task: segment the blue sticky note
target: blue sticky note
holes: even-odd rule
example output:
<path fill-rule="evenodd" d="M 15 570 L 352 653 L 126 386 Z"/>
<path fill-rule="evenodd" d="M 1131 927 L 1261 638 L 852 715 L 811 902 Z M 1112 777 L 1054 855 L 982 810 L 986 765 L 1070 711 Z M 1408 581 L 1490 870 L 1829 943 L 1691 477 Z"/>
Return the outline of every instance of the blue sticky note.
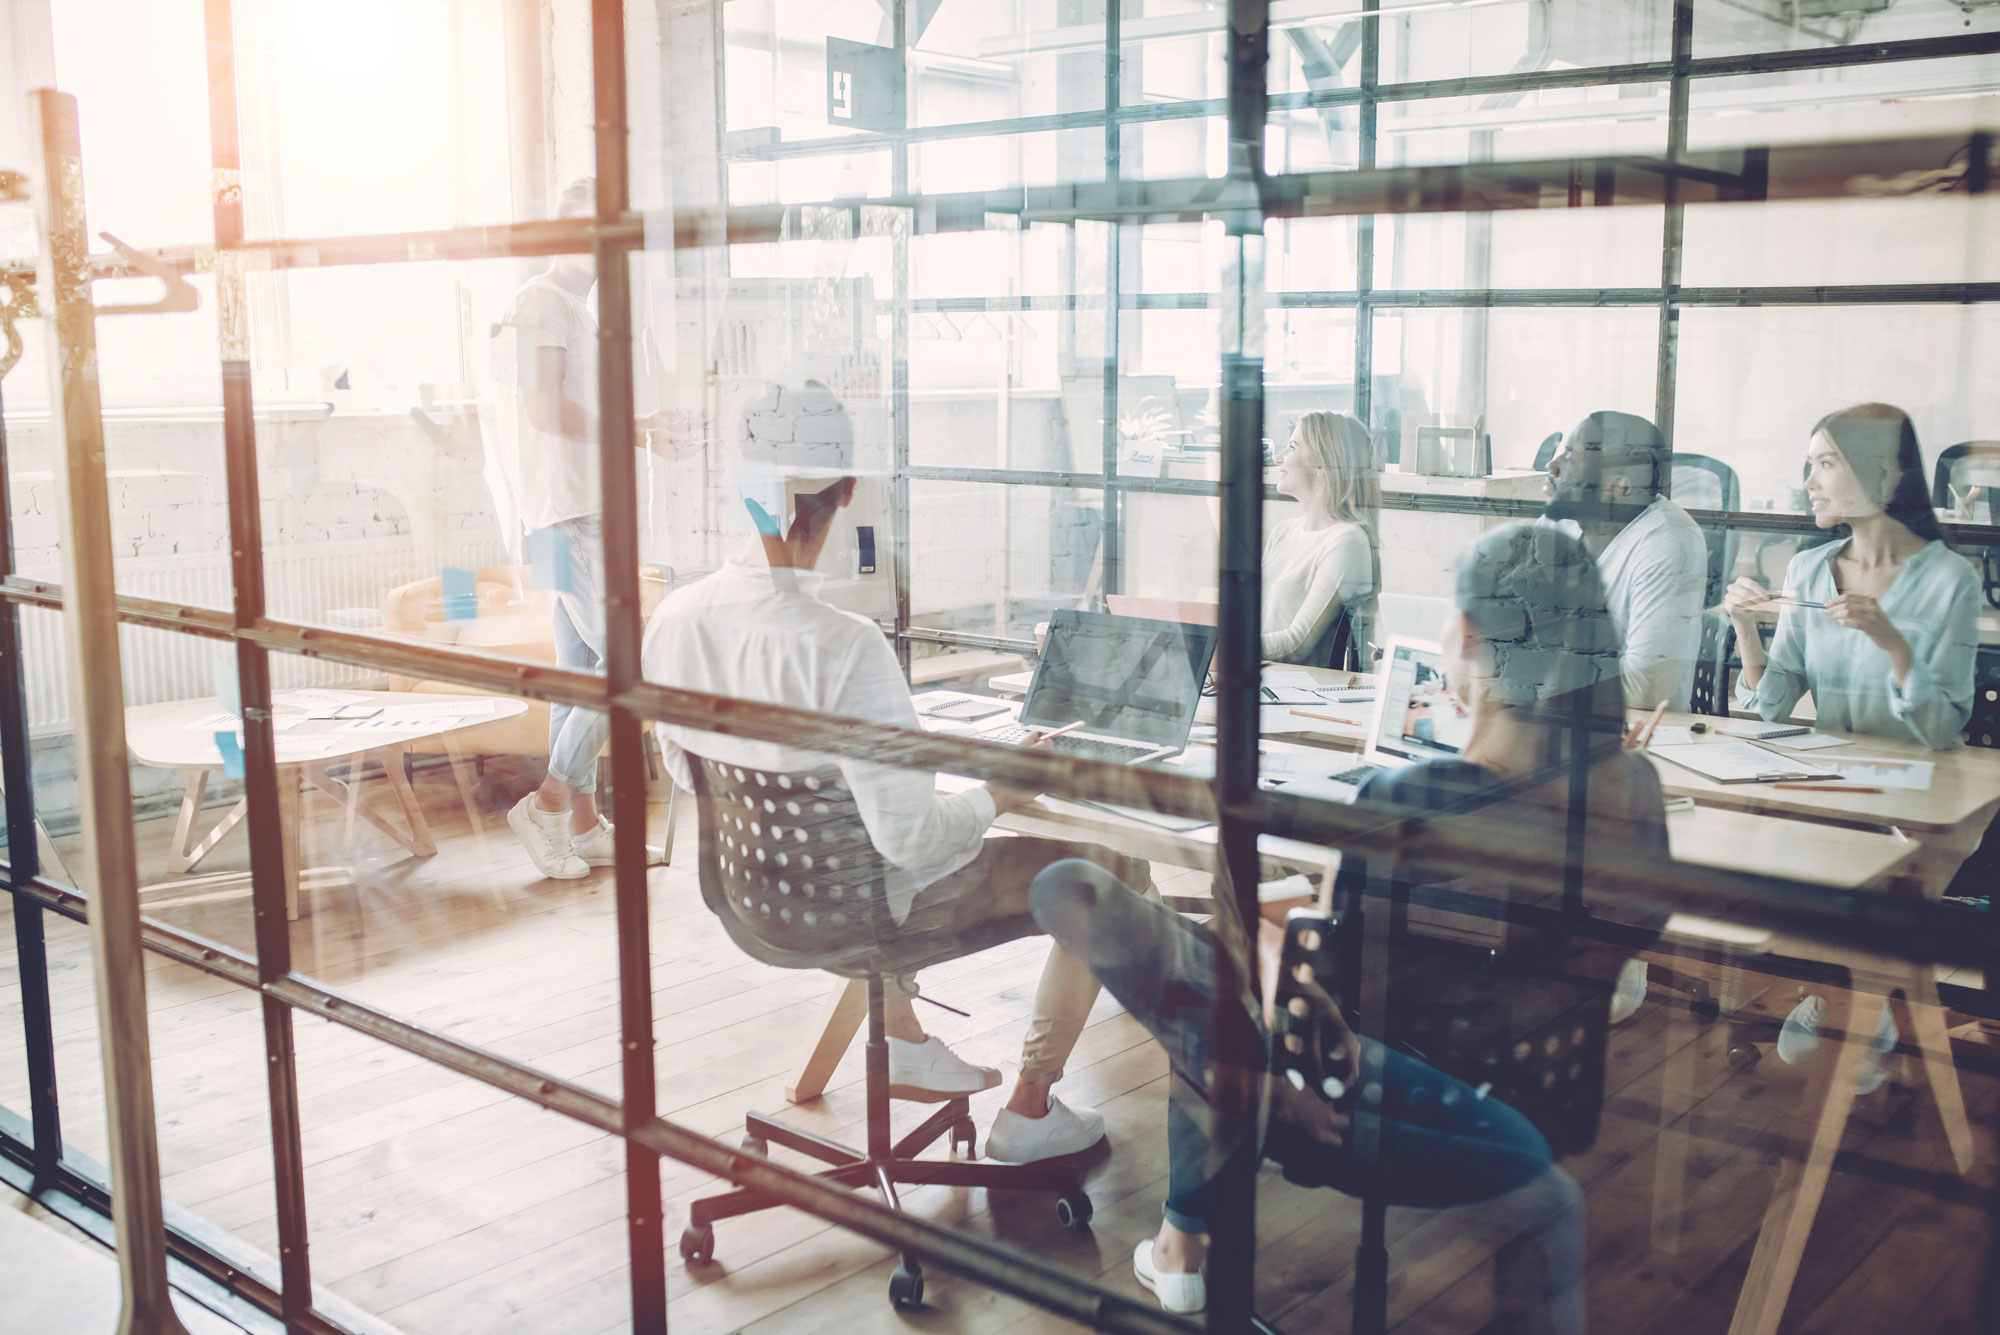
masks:
<path fill-rule="evenodd" d="M 775 519 L 766 508 L 755 499 L 745 497 L 745 504 L 759 533 L 764 536 L 776 538 L 783 537 Z"/>
<path fill-rule="evenodd" d="M 243 751 L 233 731 L 218 731 L 214 733 L 215 744 L 222 757 L 224 770 L 227 777 L 240 780 L 245 778 L 245 763 Z"/>
<path fill-rule="evenodd" d="M 216 661 L 213 672 L 213 681 L 216 697 L 222 710 L 230 714 L 241 716 L 240 688 L 234 662 L 231 658 L 225 657 Z"/>
<path fill-rule="evenodd" d="M 477 615 L 476 575 L 472 570 L 446 566 L 441 573 L 441 588 L 444 616 L 447 621 L 474 619 Z"/>
<path fill-rule="evenodd" d="M 564 535 L 553 527 L 534 531 L 529 538 L 529 551 L 532 568 L 532 583 L 534 587 L 561 593 L 575 593 L 571 572 L 569 545 Z"/>

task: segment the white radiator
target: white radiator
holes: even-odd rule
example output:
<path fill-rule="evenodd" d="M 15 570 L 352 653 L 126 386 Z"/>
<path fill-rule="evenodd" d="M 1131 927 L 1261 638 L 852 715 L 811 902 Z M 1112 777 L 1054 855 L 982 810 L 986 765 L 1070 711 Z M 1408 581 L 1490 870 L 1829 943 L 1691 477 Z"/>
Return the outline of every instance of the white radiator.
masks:
<path fill-rule="evenodd" d="M 328 624 L 327 613 L 336 609 L 379 608 L 390 589 L 437 572 L 419 569 L 415 539 L 404 537 L 266 548 L 265 569 L 269 615 L 310 624 Z M 125 625 L 120 635 L 125 700 L 130 706 L 214 695 L 218 667 L 229 660 L 230 648 L 224 641 Z M 220 552 L 123 560 L 115 567 L 119 593 L 192 606 L 227 609 L 231 602 L 229 553 Z M 60 614 L 43 609 L 22 609 L 23 668 L 30 735 L 68 732 L 71 720 Z M 363 668 L 276 653 L 271 660 L 273 689 L 353 683 L 380 675 Z M 455 539 L 450 564 L 466 568 L 505 561 L 497 533 L 485 529 Z"/>

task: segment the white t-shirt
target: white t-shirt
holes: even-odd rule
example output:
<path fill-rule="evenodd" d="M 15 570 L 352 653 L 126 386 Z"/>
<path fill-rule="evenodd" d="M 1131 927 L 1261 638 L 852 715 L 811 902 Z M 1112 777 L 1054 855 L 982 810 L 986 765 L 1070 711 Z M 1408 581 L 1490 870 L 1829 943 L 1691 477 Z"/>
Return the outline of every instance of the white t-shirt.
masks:
<path fill-rule="evenodd" d="M 920 723 L 896 658 L 875 622 L 823 602 L 813 591 L 821 579 L 808 571 L 780 585 L 768 568 L 732 559 L 708 577 L 670 593 L 651 617 L 641 654 L 645 678 L 667 686 L 813 710 L 823 714 L 914 728 Z M 661 724 L 658 731 L 668 768 L 683 789 L 691 787 L 686 753 L 762 769 L 792 772 L 838 763 L 875 848 L 892 867 L 886 893 L 893 915 L 902 923 L 918 891 L 974 860 L 997 811 L 984 785 L 946 796 L 938 793 L 932 772 L 838 758 L 786 746 Z"/>
<path fill-rule="evenodd" d="M 1310 531 L 1302 517 L 1292 517 L 1271 526 L 1263 552 L 1261 657 L 1271 661 L 1294 662 L 1315 646 L 1341 607 L 1364 602 L 1374 596 L 1374 574 L 1367 532 L 1361 525 L 1346 521 Z"/>
<path fill-rule="evenodd" d="M 493 337 L 493 371 L 496 421 L 502 438 L 495 442 L 498 463 L 521 530 L 531 532 L 564 520 L 600 514 L 602 505 L 597 443 L 572 440 L 537 429 L 528 416 L 524 394 L 533 387 L 542 348 L 560 348 L 567 354 L 562 396 L 595 416 L 598 396 L 598 323 L 589 306 L 545 273 L 530 280 L 517 292 Z"/>

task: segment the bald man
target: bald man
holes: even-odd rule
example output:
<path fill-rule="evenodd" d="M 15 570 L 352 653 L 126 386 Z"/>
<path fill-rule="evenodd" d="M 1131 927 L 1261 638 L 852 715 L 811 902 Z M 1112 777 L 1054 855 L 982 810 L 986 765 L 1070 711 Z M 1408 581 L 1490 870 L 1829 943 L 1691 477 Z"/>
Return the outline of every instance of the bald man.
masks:
<path fill-rule="evenodd" d="M 1646 419 L 1628 413 L 1601 411 L 1590 414 L 1571 431 L 1549 467 L 1547 518 L 1574 524 L 1579 537 L 1597 561 L 1624 645 L 1621 675 L 1628 707 L 1651 709 L 1663 700 L 1675 711 L 1688 710 L 1699 651 L 1708 557 L 1699 526 L 1667 495 L 1671 457 L 1657 428 Z"/>

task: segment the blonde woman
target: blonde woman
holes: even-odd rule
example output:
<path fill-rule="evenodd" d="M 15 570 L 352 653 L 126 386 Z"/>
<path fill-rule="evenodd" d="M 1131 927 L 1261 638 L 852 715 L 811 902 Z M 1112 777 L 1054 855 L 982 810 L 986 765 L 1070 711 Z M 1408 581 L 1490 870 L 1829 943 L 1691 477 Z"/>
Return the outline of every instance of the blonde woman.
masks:
<path fill-rule="evenodd" d="M 1277 463 L 1275 485 L 1278 492 L 1299 502 L 1299 513 L 1270 527 L 1264 547 L 1261 656 L 1268 661 L 1328 666 L 1339 615 L 1345 608 L 1351 613 L 1356 641 L 1362 643 L 1380 581 L 1377 529 L 1380 494 L 1369 431 L 1346 412 L 1317 411 L 1303 414 Z"/>

